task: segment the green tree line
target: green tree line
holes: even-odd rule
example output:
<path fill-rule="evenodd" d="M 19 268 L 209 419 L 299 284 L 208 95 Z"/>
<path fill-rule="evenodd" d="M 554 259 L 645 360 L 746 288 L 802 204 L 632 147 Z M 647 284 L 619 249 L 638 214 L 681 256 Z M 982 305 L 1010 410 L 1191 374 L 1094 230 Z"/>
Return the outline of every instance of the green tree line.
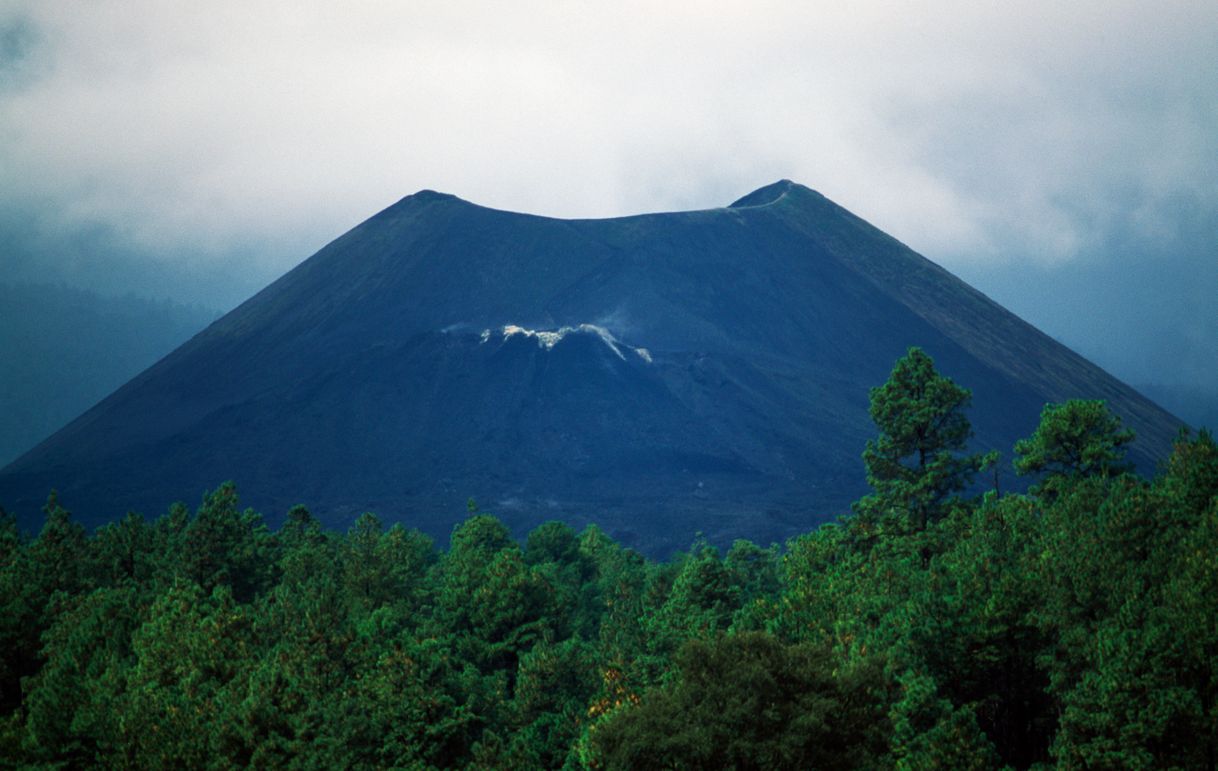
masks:
<path fill-rule="evenodd" d="M 1209 433 L 1182 434 L 1152 480 L 1140 478 L 1122 460 L 1130 435 L 1100 401 L 1046 405 L 1037 431 L 1014 447 L 1014 467 L 1033 478 L 1028 493 L 975 493 L 974 477 L 995 467 L 997 456 L 969 454 L 968 392 L 937 372 L 929 356 L 915 348 L 897 362 L 888 381 L 870 393 L 877 434 L 862 453 L 872 491 L 846 516 L 779 546 L 738 541 L 725 551 L 700 540 L 666 561 L 649 561 L 596 529 L 546 522 L 518 543 L 492 515 L 471 511 L 443 551 L 422 533 L 363 514 L 345 534 L 326 530 L 303 506 L 292 509 L 277 532 L 240 504 L 232 484 L 219 486 L 192 513 L 180 503 L 152 522 L 134 513 L 89 535 L 51 494 L 40 534 L 25 540 L 10 515 L 0 520 L 0 762 L 22 767 L 251 768 L 1215 768 L 1218 728 L 1218 448 Z"/>

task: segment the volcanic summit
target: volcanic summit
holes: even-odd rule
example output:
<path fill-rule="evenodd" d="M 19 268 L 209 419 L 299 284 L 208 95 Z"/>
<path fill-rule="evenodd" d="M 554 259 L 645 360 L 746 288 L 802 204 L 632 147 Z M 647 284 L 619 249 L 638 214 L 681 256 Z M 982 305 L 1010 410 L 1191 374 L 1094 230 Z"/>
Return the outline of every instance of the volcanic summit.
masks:
<path fill-rule="evenodd" d="M 521 533 L 547 519 L 596 524 L 623 542 L 656 554 L 687 546 L 698 531 L 717 544 L 743 536 L 764 543 L 785 538 L 844 512 L 866 490 L 860 453 L 875 431 L 867 413 L 868 389 L 885 381 L 894 360 L 915 344 L 934 356 L 938 369 L 973 392 L 974 446 L 1004 452 L 1035 428 L 1042 405 L 1071 398 L 1102 398 L 1138 434 L 1130 457 L 1145 469 L 1166 452 L 1180 421 L 907 247 L 806 187 L 782 180 L 719 209 L 570 221 L 494 210 L 428 190 L 409 196 L 344 234 L 0 472 L 0 502 L 35 530 L 38 509 L 52 487 L 81 520 L 94 526 L 133 510 L 157 516 L 175 499 L 194 504 L 205 491 L 231 478 L 245 502 L 276 522 L 292 504 L 303 503 L 330 526 L 343 527 L 366 509 L 445 539 L 472 498 Z"/>

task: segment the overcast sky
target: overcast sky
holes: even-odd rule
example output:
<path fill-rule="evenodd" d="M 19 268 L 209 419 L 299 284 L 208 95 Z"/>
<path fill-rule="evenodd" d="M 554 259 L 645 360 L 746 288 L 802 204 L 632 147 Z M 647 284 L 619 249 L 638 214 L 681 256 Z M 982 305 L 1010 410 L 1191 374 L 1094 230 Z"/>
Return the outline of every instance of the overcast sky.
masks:
<path fill-rule="evenodd" d="M 230 307 L 366 217 L 422 187 L 442 190 L 488 206 L 557 216 L 588 217 L 719 206 L 783 176 L 807 184 L 872 222 L 1131 382 L 1218 384 L 1218 3 L 1211 1 L 960 2 L 542 3 L 396 2 L 350 3 L 0 0 L 0 280 L 52 280 Z"/>

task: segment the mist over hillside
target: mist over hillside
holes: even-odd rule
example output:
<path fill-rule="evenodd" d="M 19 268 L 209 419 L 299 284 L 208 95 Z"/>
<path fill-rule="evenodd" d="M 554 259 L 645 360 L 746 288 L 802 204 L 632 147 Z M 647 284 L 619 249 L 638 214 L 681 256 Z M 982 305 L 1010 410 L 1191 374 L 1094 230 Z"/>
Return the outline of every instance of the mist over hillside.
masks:
<path fill-rule="evenodd" d="M 164 300 L 158 301 L 132 295 L 117 297 L 63 285 L 0 283 L 0 359 L 4 368 L 0 383 L 0 465 L 6 464 L 48 436 L 199 331 L 220 315 L 211 309 Z"/>

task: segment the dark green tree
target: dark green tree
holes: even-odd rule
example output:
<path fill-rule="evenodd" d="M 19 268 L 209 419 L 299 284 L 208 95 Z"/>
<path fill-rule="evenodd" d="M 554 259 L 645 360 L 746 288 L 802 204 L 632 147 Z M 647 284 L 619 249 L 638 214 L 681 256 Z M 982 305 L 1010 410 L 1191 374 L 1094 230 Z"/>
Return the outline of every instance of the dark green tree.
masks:
<path fill-rule="evenodd" d="M 134 767 L 177 767 L 246 766 L 251 748 L 241 741 L 235 708 L 247 690 L 248 674 L 257 657 L 251 632 L 252 612 L 250 607 L 235 602 L 231 589 L 223 583 L 206 595 L 196 583 L 183 581 L 165 591 L 148 611 L 145 622 L 130 635 L 134 661 L 127 679 L 128 696 L 121 724 L 130 760 L 124 764 Z"/>
<path fill-rule="evenodd" d="M 740 606 L 732 621 L 731 629 L 738 632 L 765 629 L 776 612 L 776 603 L 781 585 L 780 574 L 780 549 L 776 544 L 764 550 L 749 540 L 737 539 L 724 557 L 724 563 L 740 588 L 739 602 Z"/>
<path fill-rule="evenodd" d="M 557 521 L 549 521 L 538 526 L 529 533 L 526 539 L 524 554 L 526 562 L 531 565 L 548 562 L 556 563 L 562 565 L 578 564 L 582 562 L 579 551 L 579 542 L 577 533 L 567 524 Z"/>
<path fill-rule="evenodd" d="M 505 526 L 490 515 L 480 514 L 466 520 L 454 530 L 449 551 L 436 566 L 435 612 L 431 623 L 434 630 L 453 634 L 459 651 L 484 674 L 500 670 L 510 682 L 515 676 L 519 657 L 540 639 L 554 634 L 555 604 L 559 599 L 544 570 L 526 564 L 520 546 L 512 541 Z"/>
<path fill-rule="evenodd" d="M 1114 474 L 1132 469 L 1123 462 L 1124 448 L 1134 437 L 1133 431 L 1122 429 L 1120 419 L 1109 411 L 1104 401 L 1073 399 L 1061 404 L 1047 404 L 1042 411 L 1039 424 L 1033 435 L 1016 443 L 1014 467 L 1020 475 L 1043 474 L 1049 480 L 1056 478 Z"/>
<path fill-rule="evenodd" d="M 85 595 L 72 598 L 43 636 L 45 664 L 36 676 L 26 680 L 27 742 L 31 759 L 74 766 L 89 766 L 100 756 L 124 757 L 130 738 L 123 730 L 127 704 L 126 685 L 132 663 L 131 636 L 147 609 L 138 598 L 139 585 L 125 583 L 117 588 L 98 588 Z"/>
<path fill-rule="evenodd" d="M 563 766 L 587 716 L 588 704 L 601 684 L 596 660 L 595 649 L 591 644 L 572 638 L 556 644 L 541 641 L 520 659 L 516 687 L 511 709 L 514 732 L 509 749 L 509 765 L 513 767 L 559 768 Z"/>
<path fill-rule="evenodd" d="M 748 578 L 739 570 L 735 570 L 720 557 L 718 550 L 704 543 L 697 543 L 683 560 L 665 602 L 652 613 L 647 614 L 645 626 L 649 630 L 653 651 L 666 658 L 672 655 L 682 643 L 693 637 L 712 638 L 728 630 L 736 613 L 741 609 L 745 600 L 745 582 Z M 736 555 L 740 558 L 744 547 Z"/>
<path fill-rule="evenodd" d="M 899 677 L 900 697 L 889 714 L 892 725 L 892 764 L 898 769 L 911 771 L 925 769 L 959 769 L 963 771 L 982 771 L 998 767 L 997 756 L 991 743 L 978 726 L 973 712 L 965 707 L 957 707 L 937 693 L 934 677 L 910 671 Z"/>
<path fill-rule="evenodd" d="M 485 715 L 490 712 L 485 702 L 502 696 L 479 687 L 493 684 L 462 670 L 467 666 L 460 657 L 453 655 L 452 638 L 431 636 L 421 640 L 400 627 L 386 608 L 374 612 L 359 624 L 352 654 L 356 669 L 354 677 L 346 683 L 326 717 L 340 746 L 355 757 L 339 765 L 349 767 L 398 768 L 464 767 L 469 764 L 470 749 L 486 726 Z M 479 691 L 471 694 L 470 683 Z"/>
<path fill-rule="evenodd" d="M 90 588 L 93 575 L 91 555 L 87 536 L 83 528 L 60 503 L 56 492 L 52 491 L 44 507 L 45 522 L 37 538 L 26 546 L 21 543 L 14 526 L 4 536 L 5 560 L 0 565 L 0 708 L 9 709 L 16 707 L 21 698 L 21 680 L 37 672 L 43 661 L 40 636 L 54 623 L 59 611 L 66 606 L 72 597 Z"/>
<path fill-rule="evenodd" d="M 863 456 L 868 482 L 875 491 L 856 504 L 856 511 L 865 518 L 877 521 L 883 529 L 904 526 L 908 531 L 919 532 L 948 512 L 952 496 L 966 487 L 985 459 L 979 455 L 961 454 L 971 434 L 971 427 L 965 413 L 972 394 L 935 370 L 932 358 L 919 348 L 911 347 L 905 356 L 897 360 L 888 381 L 870 392 L 870 414 L 879 431 L 879 437 L 868 442 Z"/>
<path fill-rule="evenodd" d="M 876 767 L 884 753 L 888 728 L 881 705 L 863 696 L 881 674 L 873 664 L 847 668 L 827 650 L 807 645 L 788 646 L 761 632 L 708 640 L 692 640 L 683 647 L 676 661 L 680 676 L 672 685 L 644 694 L 637 705 L 626 704 L 612 710 L 592 729 L 589 739 L 590 760 L 608 769 L 715 768 L 755 769 L 778 768 L 849 768 Z"/>
<path fill-rule="evenodd" d="M 1047 643 L 1030 616 L 1044 596 L 1036 578 L 1042 521 L 1032 499 L 1017 494 L 1003 497 L 987 496 L 983 504 L 943 525 L 952 529 L 947 550 L 931 563 L 934 590 L 919 597 L 920 617 L 938 619 L 938 625 L 917 624 L 913 638 L 928 669 L 937 681 L 940 695 L 956 705 L 968 705 L 1004 763 L 1021 769 L 1046 760 L 1056 723 L 1056 712 L 1047 692 L 1048 678 L 1037 662 Z"/>
<path fill-rule="evenodd" d="M 142 516 L 129 512 L 122 520 L 108 524 L 97 531 L 90 544 L 99 582 L 105 585 L 125 584 L 134 585 L 146 590 L 153 586 L 158 573 L 153 542 L 154 533 Z"/>
<path fill-rule="evenodd" d="M 595 638 L 600 619 L 600 595 L 594 578 L 597 571 L 593 560 L 581 551 L 579 536 L 570 526 L 560 522 L 550 521 L 540 525 L 527 535 L 524 553 L 525 562 L 542 575 L 555 593 L 556 607 L 573 609 L 554 619 L 556 636 L 564 638 L 575 634 L 587 639 Z"/>
<path fill-rule="evenodd" d="M 199 585 L 208 594 L 218 585 L 230 586 L 237 601 L 248 601 L 269 583 L 271 562 L 267 551 L 271 545 L 268 532 L 259 515 L 251 510 L 239 511 L 236 486 L 229 481 L 205 496 L 195 515 L 183 532 L 182 568 L 185 576 Z"/>
<path fill-rule="evenodd" d="M 352 760 L 335 750 L 344 743 L 342 715 L 349 713 L 341 698 L 357 678 L 349 656 L 354 633 L 349 604 L 341 595 L 333 566 L 304 580 L 282 583 L 258 600 L 251 615 L 253 625 L 251 642 L 259 653 L 241 693 L 239 704 L 230 705 L 230 725 L 239 736 L 243 752 L 249 752 L 249 763 L 257 767 L 284 767 L 294 758 L 310 755 L 318 763 L 339 767 L 350 766 Z"/>
<path fill-rule="evenodd" d="M 378 516 L 366 512 L 358 518 L 344 540 L 339 554 L 343 567 L 344 588 L 355 609 L 363 614 L 388 604 L 400 604 L 405 608 L 415 608 L 422 600 L 424 575 L 435 561 L 434 545 L 430 538 L 415 529 L 408 530 L 397 523 L 386 532 Z"/>
<path fill-rule="evenodd" d="M 84 528 L 72 519 L 71 513 L 60 504 L 57 492 L 52 491 L 43 509 L 46 517 L 43 527 L 38 536 L 30 545 L 28 550 L 41 592 L 48 597 L 55 592 L 76 593 L 84 588 L 92 577 L 87 538 Z"/>
<path fill-rule="evenodd" d="M 1052 752 L 1065 767 L 1214 768 L 1218 762 L 1218 666 L 1218 600 L 1218 452 L 1207 434 L 1192 440 L 1182 435 L 1162 474 L 1149 485 L 1131 475 L 1055 477 L 1055 495 L 1044 505 L 1044 539 L 1039 548 L 1043 597 L 1034 616 L 1055 642 L 1044 660 L 1050 674 L 1050 694 L 1058 701 L 1061 717 Z"/>

